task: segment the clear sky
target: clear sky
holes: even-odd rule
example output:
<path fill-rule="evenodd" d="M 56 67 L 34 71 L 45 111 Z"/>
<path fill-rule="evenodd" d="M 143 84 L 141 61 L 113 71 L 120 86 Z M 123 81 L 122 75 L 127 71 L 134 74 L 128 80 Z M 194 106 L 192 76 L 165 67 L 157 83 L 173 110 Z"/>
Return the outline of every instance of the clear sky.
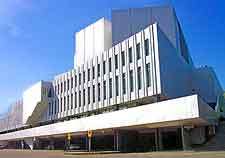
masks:
<path fill-rule="evenodd" d="M 22 98 L 22 94 L 24 90 L 39 80 L 51 80 L 54 75 L 67 71 L 73 67 L 74 43 L 74 33 L 89 24 L 103 17 L 111 18 L 110 14 L 112 9 L 116 9 L 147 6 L 165 4 L 172 4 L 176 10 L 178 18 L 181 24 L 194 62 L 196 66 L 209 65 L 213 66 L 224 88 L 225 86 L 225 1 L 221 0 L 130 0 L 63 0 L 59 1 L 53 0 L 0 0 L 0 113 L 7 111 L 10 104 L 18 99 Z"/>

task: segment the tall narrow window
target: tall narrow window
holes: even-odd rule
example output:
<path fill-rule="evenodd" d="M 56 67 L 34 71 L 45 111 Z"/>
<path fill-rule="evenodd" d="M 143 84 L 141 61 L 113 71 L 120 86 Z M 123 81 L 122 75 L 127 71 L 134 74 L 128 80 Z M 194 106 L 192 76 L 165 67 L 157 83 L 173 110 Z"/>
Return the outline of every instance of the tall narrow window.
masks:
<path fill-rule="evenodd" d="M 85 70 L 83 73 L 83 83 L 85 83 Z"/>
<path fill-rule="evenodd" d="M 61 96 L 60 100 L 61 98 L 60 103 L 60 112 L 62 112 L 63 102 L 63 98 Z"/>
<path fill-rule="evenodd" d="M 133 78 L 133 70 L 130 70 L 129 74 L 130 72 L 130 90 L 132 93 L 134 89 Z"/>
<path fill-rule="evenodd" d="M 113 71 L 111 69 L 111 58 L 109 58 L 109 72 Z"/>
<path fill-rule="evenodd" d="M 66 111 L 66 97 L 64 97 L 64 111 Z"/>
<path fill-rule="evenodd" d="M 71 109 L 68 107 L 70 107 L 69 104 L 69 99 L 70 99 L 68 94 L 67 99 L 67 110 Z"/>
<path fill-rule="evenodd" d="M 146 82 L 148 88 L 150 85 L 150 63 L 149 63 L 147 64 L 146 65 Z"/>
<path fill-rule="evenodd" d="M 90 104 L 90 87 L 88 87 L 88 104 Z"/>
<path fill-rule="evenodd" d="M 109 81 L 109 97 L 112 98 L 112 78 L 110 78 Z"/>
<path fill-rule="evenodd" d="M 122 82 L 123 86 L 122 84 L 123 90 L 123 94 L 126 94 L 126 76 L 124 72 L 122 75 L 122 80 L 123 84 Z"/>
<path fill-rule="evenodd" d="M 141 55 L 140 44 L 139 42 L 136 46 L 136 51 L 137 59 L 138 61 L 141 57 Z"/>
<path fill-rule="evenodd" d="M 98 100 L 99 102 L 101 97 L 100 90 L 100 83 L 98 83 Z"/>
<path fill-rule="evenodd" d="M 132 63 L 133 62 L 133 58 L 132 47 L 130 47 L 129 50 L 129 62 Z"/>
<path fill-rule="evenodd" d="M 75 76 L 75 88 L 77 85 L 77 76 Z"/>
<path fill-rule="evenodd" d="M 88 69 L 88 81 L 90 81 L 90 69 Z"/>
<path fill-rule="evenodd" d="M 119 85 L 118 76 L 116 76 L 115 80 L 116 78 L 116 96 L 119 96 Z"/>
<path fill-rule="evenodd" d="M 106 65 L 104 60 L 103 62 L 103 74 L 107 73 L 106 72 Z"/>
<path fill-rule="evenodd" d="M 64 92 L 66 92 L 66 81 L 64 81 Z"/>
<path fill-rule="evenodd" d="M 73 109 L 73 94 L 71 94 L 71 109 Z"/>
<path fill-rule="evenodd" d="M 59 99 L 56 99 L 55 102 L 55 114 L 57 114 L 57 100 Z"/>
<path fill-rule="evenodd" d="M 98 78 L 100 75 L 100 64 L 98 64 Z"/>
<path fill-rule="evenodd" d="M 103 91 L 104 95 L 104 101 L 106 98 L 106 81 L 104 81 L 103 84 L 103 90 L 104 92 Z"/>
<path fill-rule="evenodd" d="M 79 73 L 79 85 L 81 85 L 81 73 Z"/>
<path fill-rule="evenodd" d="M 93 85 L 93 103 L 95 103 L 95 85 Z"/>
<path fill-rule="evenodd" d="M 67 81 L 67 90 L 68 92 L 70 88 L 70 84 L 68 83 L 70 83 L 68 78 Z"/>
<path fill-rule="evenodd" d="M 51 113 L 51 103 L 49 101 L 49 114 L 48 114 L 50 117 Z"/>
<path fill-rule="evenodd" d="M 60 84 L 58 84 L 58 96 L 60 93 Z"/>
<path fill-rule="evenodd" d="M 81 105 L 81 91 L 79 91 L 79 99 L 78 97 L 79 101 L 79 108 Z"/>
<path fill-rule="evenodd" d="M 123 50 L 121 53 L 122 62 L 122 66 L 126 65 L 125 64 L 125 52 Z"/>
<path fill-rule="evenodd" d="M 115 69 L 118 69 L 118 55 L 115 55 Z"/>
<path fill-rule="evenodd" d="M 85 102 L 85 97 L 86 99 L 85 95 L 86 97 L 85 92 L 85 88 L 83 91 L 83 105 L 84 107 L 86 103 Z"/>
<path fill-rule="evenodd" d="M 92 69 L 94 70 L 92 70 L 93 72 L 92 71 L 93 77 L 94 80 L 95 76 L 95 68 L 94 65 Z"/>
<path fill-rule="evenodd" d="M 147 39 L 146 38 L 144 42 L 145 50 L 145 55 L 148 56 L 149 54 L 149 40 Z"/>
<path fill-rule="evenodd" d="M 71 79 L 71 89 L 73 89 L 73 76 Z"/>
<path fill-rule="evenodd" d="M 142 77 L 141 72 L 141 67 L 138 67 L 138 74 L 137 72 L 138 78 L 138 89 L 141 89 L 142 85 L 142 83 L 141 78 L 142 80 L 141 75 Z"/>
<path fill-rule="evenodd" d="M 61 82 L 61 94 L 63 91 L 63 82 Z"/>
<path fill-rule="evenodd" d="M 77 92 L 75 92 L 75 108 L 77 108 Z"/>

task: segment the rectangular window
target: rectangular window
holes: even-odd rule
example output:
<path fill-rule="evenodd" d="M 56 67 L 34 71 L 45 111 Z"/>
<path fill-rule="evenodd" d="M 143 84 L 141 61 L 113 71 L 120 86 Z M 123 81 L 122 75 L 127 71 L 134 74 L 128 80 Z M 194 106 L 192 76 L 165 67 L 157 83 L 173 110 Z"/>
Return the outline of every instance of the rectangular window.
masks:
<path fill-rule="evenodd" d="M 130 91 L 133 92 L 134 90 L 133 77 L 133 70 L 130 70 L 129 75 L 130 73 Z"/>
<path fill-rule="evenodd" d="M 83 73 L 83 83 L 85 83 L 85 70 Z"/>
<path fill-rule="evenodd" d="M 129 50 L 129 62 L 132 63 L 133 62 L 133 58 L 132 47 L 130 47 Z"/>
<path fill-rule="evenodd" d="M 68 92 L 70 88 L 70 84 L 68 83 L 70 83 L 68 78 L 67 81 L 67 90 Z"/>
<path fill-rule="evenodd" d="M 66 97 L 64 97 L 64 111 L 66 111 Z"/>
<path fill-rule="evenodd" d="M 61 81 L 61 94 L 63 91 L 63 83 Z"/>
<path fill-rule="evenodd" d="M 122 66 L 126 65 L 125 64 L 125 52 L 123 50 L 121 53 L 122 62 Z"/>
<path fill-rule="evenodd" d="M 110 78 L 109 81 L 109 97 L 112 98 L 112 78 Z"/>
<path fill-rule="evenodd" d="M 115 55 L 115 69 L 118 69 L 118 55 Z"/>
<path fill-rule="evenodd" d="M 88 87 L 88 104 L 90 104 L 90 87 Z"/>
<path fill-rule="evenodd" d="M 77 108 L 77 93 L 75 91 L 75 108 Z"/>
<path fill-rule="evenodd" d="M 64 92 L 66 92 L 66 81 L 64 81 Z"/>
<path fill-rule="evenodd" d="M 149 40 L 147 39 L 146 38 L 144 42 L 145 50 L 145 55 L 148 56 L 149 54 Z"/>
<path fill-rule="evenodd" d="M 123 88 L 123 94 L 126 94 L 126 76 L 124 72 L 122 75 L 122 80 L 123 84 L 122 82 L 123 86 L 122 85 Z"/>
<path fill-rule="evenodd" d="M 113 71 L 111 69 L 111 58 L 109 58 L 109 72 Z"/>
<path fill-rule="evenodd" d="M 55 114 L 57 114 L 57 100 L 55 100 Z"/>
<path fill-rule="evenodd" d="M 75 76 L 75 88 L 77 85 L 77 76 Z"/>
<path fill-rule="evenodd" d="M 100 64 L 98 64 L 98 78 L 100 75 Z"/>
<path fill-rule="evenodd" d="M 93 70 L 92 69 L 93 73 L 92 71 L 93 76 L 93 80 L 95 77 L 95 67 L 92 68 Z"/>
<path fill-rule="evenodd" d="M 106 99 L 106 81 L 104 81 L 103 84 L 103 88 L 104 100 Z"/>
<path fill-rule="evenodd" d="M 78 97 L 79 101 L 79 108 L 81 105 L 81 91 L 79 91 L 79 99 Z"/>
<path fill-rule="evenodd" d="M 51 114 L 51 103 L 49 103 L 49 117 Z"/>
<path fill-rule="evenodd" d="M 88 81 L 90 81 L 90 69 L 88 69 Z"/>
<path fill-rule="evenodd" d="M 106 65 L 104 60 L 103 62 L 103 74 L 107 73 L 106 72 L 106 68 L 105 67 Z"/>
<path fill-rule="evenodd" d="M 67 99 L 67 107 L 68 111 L 70 106 L 69 105 L 69 99 L 70 99 L 68 94 Z"/>
<path fill-rule="evenodd" d="M 146 65 L 146 82 L 148 88 L 150 85 L 150 63 L 149 63 L 147 64 Z"/>
<path fill-rule="evenodd" d="M 116 76 L 115 80 L 116 78 L 116 96 L 119 96 L 119 85 L 118 76 Z"/>
<path fill-rule="evenodd" d="M 73 76 L 71 79 L 71 90 L 73 87 Z"/>
<path fill-rule="evenodd" d="M 100 83 L 98 83 L 98 100 L 99 102 L 101 97 L 100 94 L 101 96 L 100 91 Z"/>
<path fill-rule="evenodd" d="M 71 94 L 71 109 L 73 109 L 73 94 Z"/>
<path fill-rule="evenodd" d="M 141 55 L 140 44 L 139 42 L 136 46 L 136 51 L 137 59 L 138 61 L 141 57 Z"/>
<path fill-rule="evenodd" d="M 60 105 L 60 112 L 62 112 L 63 102 L 63 98 L 61 96 L 60 100 L 61 98 Z"/>
<path fill-rule="evenodd" d="M 81 73 L 79 73 L 79 85 L 81 85 Z"/>
<path fill-rule="evenodd" d="M 142 83 L 141 78 L 142 80 L 141 73 L 141 67 L 138 67 L 138 74 L 137 72 L 138 78 L 138 89 L 141 89 L 142 87 Z"/>
<path fill-rule="evenodd" d="M 60 93 L 60 84 L 58 84 L 58 96 Z"/>
<path fill-rule="evenodd" d="M 85 102 L 85 97 L 86 99 L 85 95 L 86 97 L 85 92 L 85 88 L 83 91 L 83 105 L 84 107 L 86 103 Z"/>
<path fill-rule="evenodd" d="M 93 85 L 93 103 L 95 103 L 95 85 Z"/>

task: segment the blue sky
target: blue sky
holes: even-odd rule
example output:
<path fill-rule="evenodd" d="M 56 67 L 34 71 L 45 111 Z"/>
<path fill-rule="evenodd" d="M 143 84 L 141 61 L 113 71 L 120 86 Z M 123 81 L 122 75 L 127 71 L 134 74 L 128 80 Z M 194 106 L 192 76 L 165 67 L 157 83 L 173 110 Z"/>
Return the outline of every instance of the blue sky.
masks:
<path fill-rule="evenodd" d="M 49 0 L 1 0 L 0 3 L 0 113 L 7 111 L 10 104 L 18 99 L 22 98 L 22 94 L 24 90 L 34 83 L 40 80 L 51 80 L 54 75 L 67 71 L 73 67 L 74 41 L 74 33 L 89 24 L 104 16 L 110 19 L 110 13 L 112 9 L 116 9 L 147 6 L 165 4 L 171 4 L 175 7 L 179 20 L 181 24 L 192 56 L 196 66 L 209 65 L 213 66 L 224 88 L 225 86 L 225 20 L 225 1 L 221 0 L 214 1 L 210 0 L 132 0 L 65 0 L 61 1 Z"/>

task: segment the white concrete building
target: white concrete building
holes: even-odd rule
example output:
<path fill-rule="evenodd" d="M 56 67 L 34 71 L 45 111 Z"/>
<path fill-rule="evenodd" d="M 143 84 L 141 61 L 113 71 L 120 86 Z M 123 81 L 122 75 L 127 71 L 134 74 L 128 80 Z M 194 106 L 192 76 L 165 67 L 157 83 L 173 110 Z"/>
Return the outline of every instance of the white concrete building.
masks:
<path fill-rule="evenodd" d="M 173 8 L 169 7 L 154 7 L 114 11 L 112 15 L 112 23 L 103 18 L 95 23 L 76 33 L 76 50 L 74 60 L 74 69 L 54 77 L 53 82 L 40 82 L 28 89 L 23 96 L 23 122 L 25 127 L 11 131 L 0 132 L 0 141 L 17 142 L 24 139 L 27 144 L 33 147 L 34 141 L 39 148 L 47 147 L 59 148 L 60 140 L 64 143 L 64 138 L 69 132 L 82 149 L 87 149 L 86 137 L 88 131 L 93 131 L 92 150 L 117 150 L 121 151 L 138 150 L 158 150 L 176 148 L 189 149 L 192 144 L 201 144 L 207 141 L 207 137 L 213 133 L 217 121 L 215 108 L 218 96 L 222 94 L 223 90 L 212 68 L 208 67 L 196 68 L 193 63 L 180 26 Z M 100 141 L 103 139 L 108 141 Z"/>

